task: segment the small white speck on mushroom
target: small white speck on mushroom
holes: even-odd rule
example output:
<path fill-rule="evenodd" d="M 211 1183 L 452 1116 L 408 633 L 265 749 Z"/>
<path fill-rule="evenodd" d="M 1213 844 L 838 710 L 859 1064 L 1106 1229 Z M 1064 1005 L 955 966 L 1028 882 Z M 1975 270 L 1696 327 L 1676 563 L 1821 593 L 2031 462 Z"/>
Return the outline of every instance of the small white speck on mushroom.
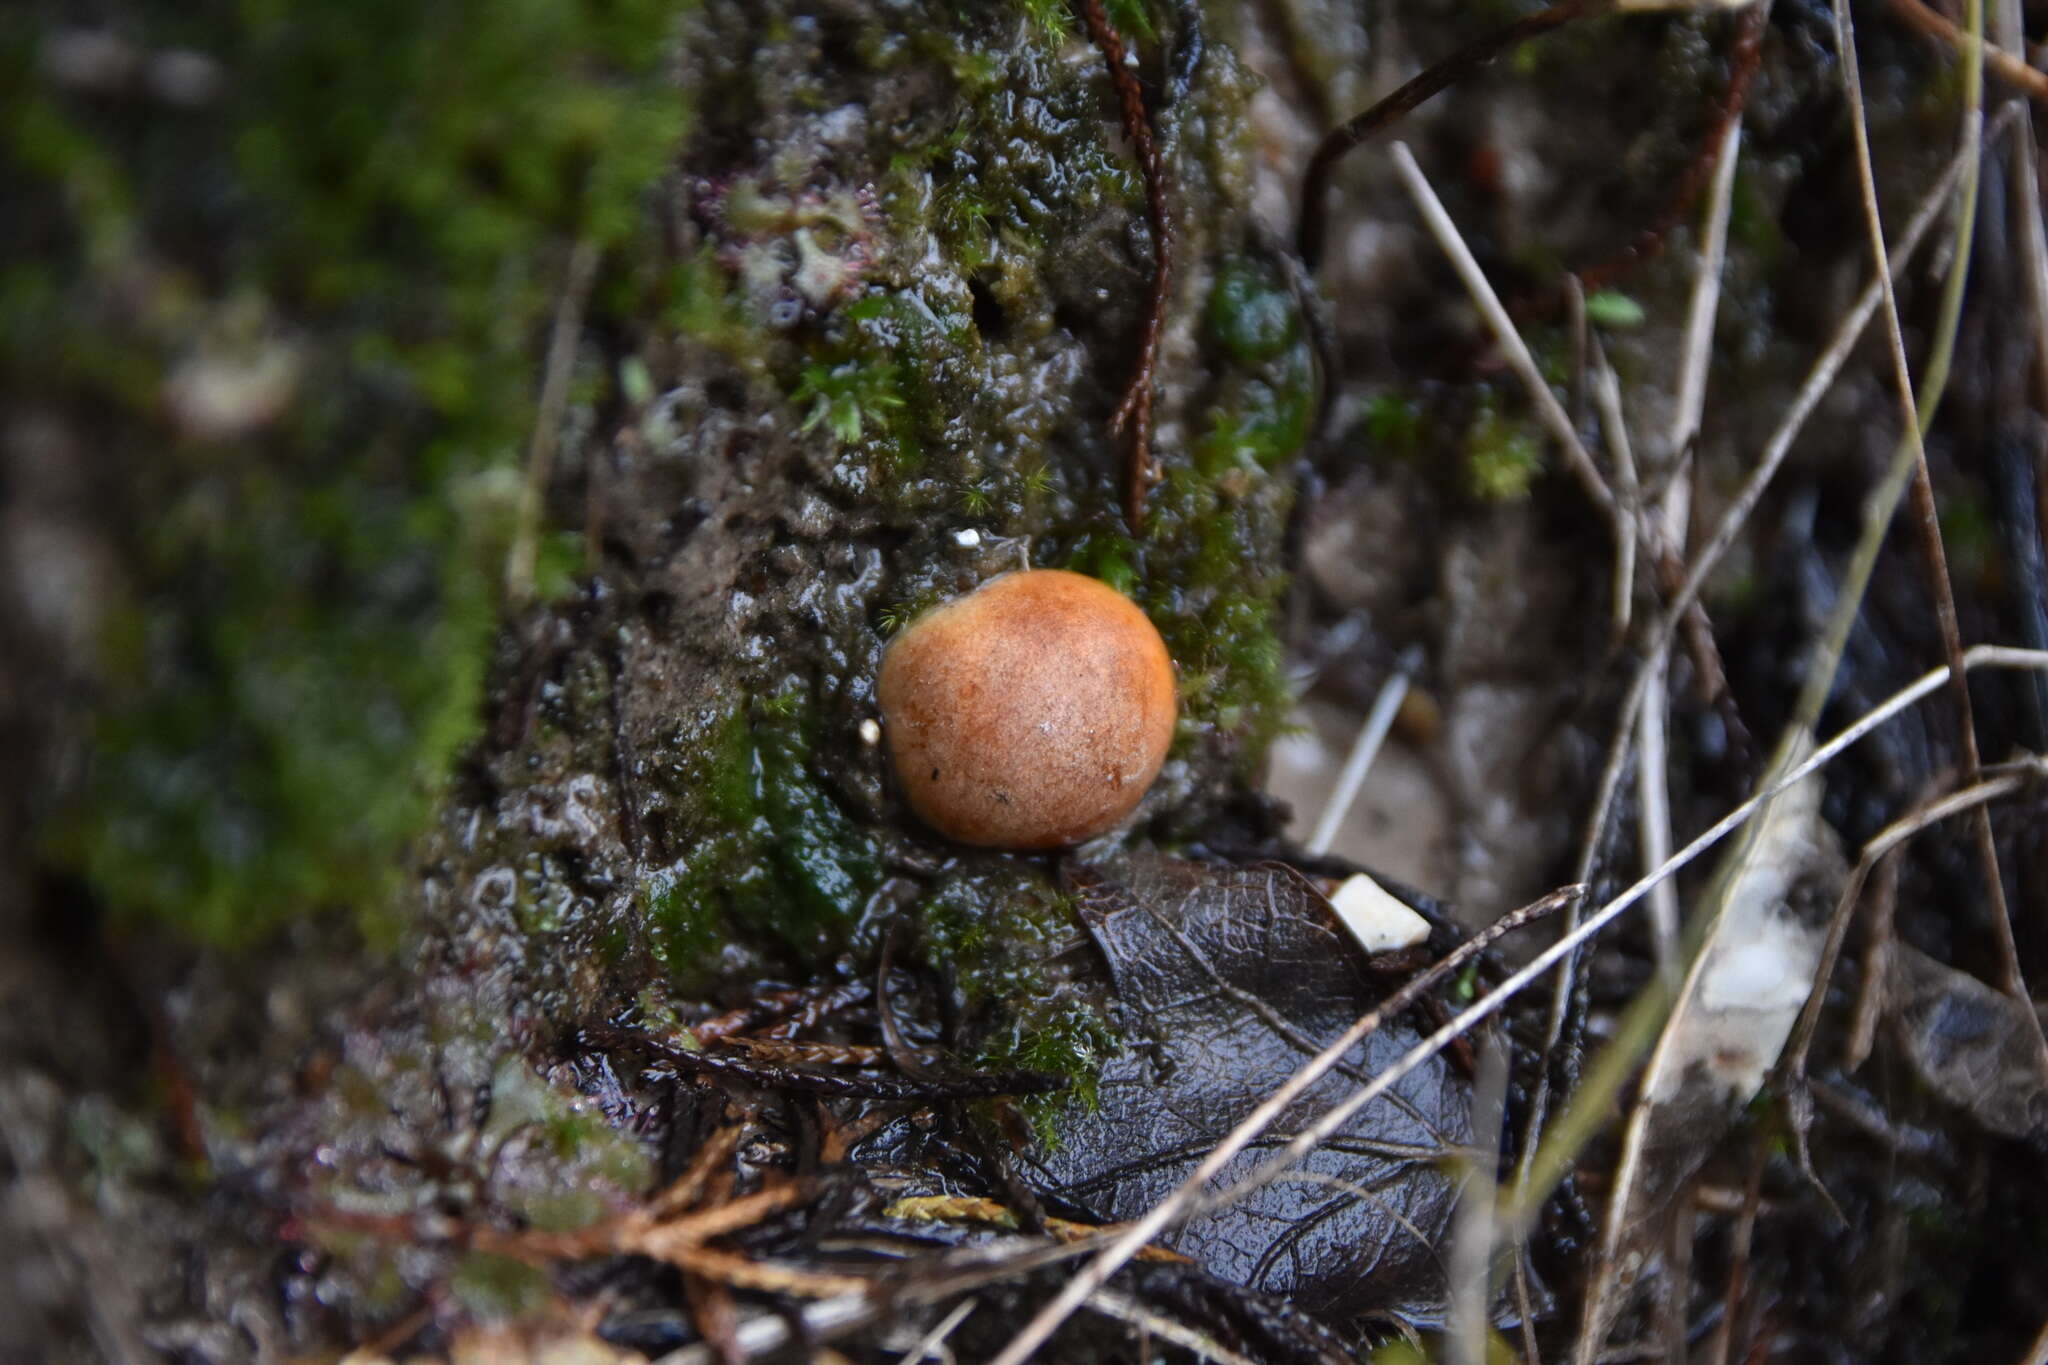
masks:
<path fill-rule="evenodd" d="M 858 728 L 859 737 L 863 744 L 870 747 L 878 745 L 882 737 L 882 729 L 880 723 L 873 717 L 862 719 Z"/>

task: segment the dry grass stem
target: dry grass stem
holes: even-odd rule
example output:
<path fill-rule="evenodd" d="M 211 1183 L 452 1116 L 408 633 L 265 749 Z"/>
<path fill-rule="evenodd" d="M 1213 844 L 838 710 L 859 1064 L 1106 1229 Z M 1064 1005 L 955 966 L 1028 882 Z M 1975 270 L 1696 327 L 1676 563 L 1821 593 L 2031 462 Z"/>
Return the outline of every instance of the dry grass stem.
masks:
<path fill-rule="evenodd" d="M 2043 1327 L 2028 1350 L 2022 1365 L 2048 1365 L 2048 1321 L 2044 1321 Z"/>
<path fill-rule="evenodd" d="M 1981 770 L 1972 703 L 1959 662 L 1962 652 L 1959 623 L 1938 520 L 1938 512 L 1923 440 L 1945 386 L 1970 258 L 1976 202 L 1977 159 L 1983 139 L 1983 0 L 1967 0 L 1968 43 L 1964 48 L 1965 105 L 1961 138 L 1966 160 L 1955 234 L 1956 254 L 1944 291 L 1942 317 L 1924 378 L 1925 394 L 1916 403 L 1895 297 L 1886 274 L 1883 299 L 1905 435 L 1911 447 L 1914 513 L 1945 653 L 1949 661 L 1964 784 L 1975 783 Z M 1979 806 L 1972 817 L 1972 829 L 2006 992 L 2025 1002 L 2031 999 L 2020 963 L 1988 811 Z M 1883 261 L 1884 247 L 1848 0 L 1834 0 L 1836 31 L 1855 139 L 1857 167 L 1875 259 Z M 2024 1012 L 2033 1029 L 2038 1054 L 2048 1064 L 2048 1039 L 2034 1010 Z"/>
<path fill-rule="evenodd" d="M 1208 1335 L 1185 1324 L 1150 1311 L 1132 1297 L 1103 1288 L 1090 1295 L 1084 1304 L 1088 1309 L 1169 1343 L 1212 1365 L 1259 1365 L 1253 1359 L 1223 1346 Z"/>
<path fill-rule="evenodd" d="M 1938 182 L 1927 191 L 1888 257 L 1888 271 L 1876 273 L 1813 365 L 1793 402 L 1765 444 L 1763 455 L 1701 550 L 1694 557 L 1679 591 L 1666 606 L 1657 631 L 1666 635 L 1702 589 L 1704 582 L 1739 534 L 1819 402 L 1833 384 L 1875 312 L 1891 279 L 1899 275 L 1921 243 L 1960 183 L 1967 164 L 1968 149 L 1959 149 Z"/>
<path fill-rule="evenodd" d="M 957 1304 L 928 1331 L 912 1348 L 899 1358 L 898 1365 L 914 1365 L 927 1359 L 938 1357 L 941 1348 L 952 1333 L 978 1307 L 978 1300 L 969 1297 Z"/>
<path fill-rule="evenodd" d="M 1811 1043 L 1846 933 L 1869 876 L 1886 858 L 1919 832 L 1956 814 L 1981 810 L 1991 802 L 2005 798 L 2048 773 L 2048 764 L 2036 757 L 2021 766 L 1980 781 L 1967 788 L 1924 803 L 1891 824 L 1867 842 L 1835 906 L 1810 990 L 1781 1065 L 1788 1089 L 1796 1090 L 1805 1084 Z"/>
<path fill-rule="evenodd" d="M 1878 306 L 1882 281 L 1873 279 L 1841 322 L 1767 442 L 1761 459 L 1692 561 L 1683 583 L 1650 628 L 1645 653 L 1617 714 L 1619 718 L 1585 826 L 1575 877 L 1584 882 L 1590 875 L 1629 753 L 1629 740 L 1641 704 L 1662 665 L 1677 626 L 1748 519 L 1823 396 L 1828 392 Z M 1966 162 L 1961 149 L 1923 198 L 1889 258 L 1889 272 L 1897 275 L 1923 241 L 1960 181 Z M 1549 1074 L 1540 1074 L 1524 1127 L 1518 1188 L 1527 1182 L 1548 1110 Z M 1546 1054 L 1562 1034 L 1568 1006 L 1569 981 L 1561 977 L 1547 1026 Z"/>
<path fill-rule="evenodd" d="M 2048 75 L 2030 66 L 2020 57 L 1999 47 L 1988 47 L 1958 26 L 1952 20 L 1918 0 L 1892 0 L 1893 11 L 1911 27 L 1949 45 L 1966 58 L 1975 51 L 1992 73 L 2031 99 L 2048 105 Z"/>
<path fill-rule="evenodd" d="M 1614 471 L 1619 511 L 1617 548 L 1612 580 L 1614 622 L 1617 638 L 1625 635 L 1632 621 L 1635 577 L 1642 510 L 1641 486 L 1629 436 L 1618 379 L 1596 341 L 1592 349 L 1592 393 Z"/>
<path fill-rule="evenodd" d="M 514 611 L 527 605 L 533 594 L 544 499 L 553 473 L 553 464 L 582 326 L 583 311 L 602 255 L 595 241 L 583 238 L 571 249 L 558 299 L 545 362 L 544 375 L 528 449 L 516 530 L 507 560 L 505 586 L 506 601 Z"/>
<path fill-rule="evenodd" d="M 1669 654 L 1664 652 L 1651 661 L 1652 673 L 1637 713 L 1639 836 L 1642 871 L 1647 874 L 1669 858 L 1673 841 L 1668 788 L 1667 726 L 1669 707 L 1668 684 Z M 1675 982 L 1680 972 L 1679 909 L 1675 885 L 1667 880 L 1653 889 L 1650 896 L 1649 913 L 1659 971 Z"/>
<path fill-rule="evenodd" d="M 1513 1224 L 1525 1232 L 1589 1136 L 1607 1123 L 1616 1097 L 1633 1069 L 1635 1051 L 1649 1042 L 1672 996 L 1672 990 L 1659 977 L 1632 1003 L 1614 1029 L 1614 1039 L 1581 1082 L 1569 1110 L 1532 1150 L 1525 1150 L 1517 1180 Z M 1652 885 L 1669 877 L 1745 822 L 1776 795 L 1823 766 L 1897 714 L 1947 684 L 1949 672 L 1945 666 L 1929 672 L 1877 705 L 1735 808 L 1664 863 L 1655 874 L 1640 879 L 1497 988 L 1493 996 L 1519 990 L 1535 974 L 1553 964 L 1644 895 Z M 2048 652 L 1979 645 L 1965 652 L 1965 668 L 1996 667 L 2048 672 Z M 1466 1011 L 1498 1007 L 1491 995 Z"/>
<path fill-rule="evenodd" d="M 1843 1048 L 1842 1069 L 1851 1074 L 1860 1069 L 1875 1046 L 1877 1031 L 1888 996 L 1887 985 L 1892 958 L 1892 939 L 1898 887 L 1900 860 L 1896 852 L 1878 860 L 1871 876 L 1870 909 L 1866 916 L 1866 944 L 1862 962 L 1862 981 Z"/>
<path fill-rule="evenodd" d="M 1310 854 L 1320 856 L 1328 852 L 1389 730 L 1410 685 L 1410 676 L 1419 661 L 1412 650 L 1402 653 L 1393 672 L 1382 685 L 1346 759 L 1337 782 L 1320 815 L 1306 847 Z"/>
<path fill-rule="evenodd" d="M 1496 1043 L 1484 1049 L 1473 1097 L 1474 1129 L 1480 1152 L 1465 1163 L 1449 1267 L 1451 1297 L 1451 1358 L 1458 1365 L 1485 1365 L 1488 1359 L 1489 1307 L 1492 1298 L 1491 1271 L 1497 1239 L 1496 1215 L 1497 1193 L 1495 1171 L 1503 1122 L 1507 1063 L 1505 1051 Z"/>
<path fill-rule="evenodd" d="M 1720 1323 L 1707 1344 L 1705 1365 L 1723 1365 L 1729 1357 L 1748 1276 L 1749 1261 L 1756 1223 L 1761 1206 L 1761 1182 L 1768 1152 L 1765 1136 L 1760 1132 L 1753 1141 L 1748 1174 L 1731 1240 L 1730 1266 L 1724 1291 Z"/>
<path fill-rule="evenodd" d="M 1538 415 L 1565 453 L 1566 461 L 1589 498 L 1612 525 L 1620 520 L 1616 501 L 1566 413 L 1538 369 L 1523 339 L 1405 143 L 1396 141 L 1389 151 L 1403 180 L 1431 232 L 1452 263 L 1509 362 L 1521 380 Z"/>
<path fill-rule="evenodd" d="M 1739 159 L 1742 126 L 1740 116 L 1731 119 L 1722 137 L 1704 225 L 1699 262 L 1686 323 L 1668 447 L 1669 458 L 1676 460 L 1697 437 L 1704 405 L 1726 248 L 1735 169 Z"/>

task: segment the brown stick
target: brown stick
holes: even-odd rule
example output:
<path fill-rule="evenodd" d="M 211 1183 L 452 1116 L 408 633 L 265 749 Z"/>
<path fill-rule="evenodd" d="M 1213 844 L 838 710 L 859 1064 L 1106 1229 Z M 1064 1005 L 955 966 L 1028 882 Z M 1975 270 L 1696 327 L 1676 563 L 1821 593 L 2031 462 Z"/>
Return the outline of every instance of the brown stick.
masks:
<path fill-rule="evenodd" d="M 1987 44 L 1984 48 L 1985 69 L 2037 102 L 2048 104 L 2048 76 L 1999 46 Z M 1919 32 L 1947 43 L 1960 52 L 1970 41 L 1969 36 L 1950 19 L 1917 0 L 1892 0 L 1892 7 L 1897 16 Z"/>
<path fill-rule="evenodd" d="M 1837 37 L 1856 139 L 1857 166 L 1888 325 L 1902 427 L 1914 459 L 1911 494 L 1915 523 L 1947 665 L 1960 733 L 1961 780 L 1966 787 L 1979 779 L 1981 764 L 1967 679 L 1961 668 L 1963 650 L 1921 426 L 1921 414 L 1908 365 L 1896 300 L 1884 269 L 1885 254 L 1855 54 L 1853 27 L 1846 0 L 1834 0 Z M 1973 827 L 2005 990 L 2025 1004 L 2030 1000 L 2018 954 L 1988 812 L 1980 807 L 1973 814 Z M 1974 197 L 1959 207 L 1958 258 L 1951 271 L 1947 301 L 1960 301 L 1963 275 L 1968 269 Z M 1965 111 L 1965 147 L 1981 147 L 1981 89 L 1972 89 L 1973 106 Z M 1947 377 L 1947 351 L 1937 346 L 1938 359 L 1929 363 L 1941 380 L 1928 385 L 1927 404 L 1937 404 Z M 2048 1037 L 2031 1007 L 2024 1010 L 2041 1057 L 2048 1060 Z M 1966 179 L 1965 196 L 1975 196 L 1975 180 Z"/>
<path fill-rule="evenodd" d="M 1168 306 L 1172 256 L 1172 242 L 1164 175 L 1138 81 L 1126 65 L 1123 41 L 1108 19 L 1101 0 L 1080 0 L 1080 10 L 1091 39 L 1102 55 L 1119 100 L 1123 128 L 1137 156 L 1146 187 L 1148 218 L 1153 236 L 1155 263 L 1139 354 L 1126 390 L 1111 420 L 1110 430 L 1127 439 L 1125 513 L 1130 532 L 1135 536 L 1141 530 L 1146 493 L 1160 475 L 1149 451 L 1154 374 Z"/>
<path fill-rule="evenodd" d="M 1760 43 L 1768 21 L 1769 6 L 1755 3 L 1739 16 L 1729 55 L 1730 75 L 1728 85 L 1712 107 L 1709 124 L 1700 141 L 1700 151 L 1688 166 L 1660 217 L 1642 229 L 1617 257 L 1578 273 L 1582 286 L 1589 291 L 1599 289 L 1636 264 L 1653 258 L 1661 251 L 1672 229 L 1691 214 L 1716 165 L 1716 155 L 1730 125 L 1744 110 L 1752 78 L 1760 62 Z"/>
<path fill-rule="evenodd" d="M 1488 66 L 1521 43 L 1567 23 L 1592 8 L 1596 0 L 1559 0 L 1545 9 L 1501 28 L 1429 67 L 1384 98 L 1326 135 L 1318 146 L 1303 176 L 1299 255 L 1312 270 L 1317 265 L 1327 237 L 1327 194 L 1336 168 L 1347 154 L 1448 86 Z"/>

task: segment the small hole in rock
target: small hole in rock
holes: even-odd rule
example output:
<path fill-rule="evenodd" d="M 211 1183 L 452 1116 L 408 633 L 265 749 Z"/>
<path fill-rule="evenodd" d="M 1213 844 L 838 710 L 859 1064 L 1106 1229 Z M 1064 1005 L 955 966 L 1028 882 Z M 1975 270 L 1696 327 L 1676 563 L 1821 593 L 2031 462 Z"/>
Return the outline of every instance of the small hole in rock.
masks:
<path fill-rule="evenodd" d="M 968 283 L 972 301 L 971 315 L 974 326 L 984 340 L 1000 341 L 1006 338 L 1009 322 L 1004 306 L 995 296 L 987 282 L 979 278 L 971 278 Z"/>

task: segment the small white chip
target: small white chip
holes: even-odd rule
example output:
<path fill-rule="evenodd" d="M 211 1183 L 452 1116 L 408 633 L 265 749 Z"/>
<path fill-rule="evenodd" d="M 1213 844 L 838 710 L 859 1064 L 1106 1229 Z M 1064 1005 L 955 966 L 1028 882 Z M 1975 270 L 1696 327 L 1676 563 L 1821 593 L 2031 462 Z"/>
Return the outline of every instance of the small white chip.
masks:
<path fill-rule="evenodd" d="M 1355 874 L 1343 882 L 1331 897 L 1331 902 L 1340 920 L 1365 952 L 1374 954 L 1408 948 L 1425 941 L 1429 934 L 1429 923 L 1364 874 Z"/>
<path fill-rule="evenodd" d="M 981 544 L 981 536 L 977 529 L 970 528 L 955 531 L 952 536 L 956 544 L 962 548 L 973 548 Z"/>
<path fill-rule="evenodd" d="M 882 736 L 882 730 L 878 721 L 872 717 L 861 720 L 858 730 L 861 741 L 871 747 L 879 743 Z"/>

